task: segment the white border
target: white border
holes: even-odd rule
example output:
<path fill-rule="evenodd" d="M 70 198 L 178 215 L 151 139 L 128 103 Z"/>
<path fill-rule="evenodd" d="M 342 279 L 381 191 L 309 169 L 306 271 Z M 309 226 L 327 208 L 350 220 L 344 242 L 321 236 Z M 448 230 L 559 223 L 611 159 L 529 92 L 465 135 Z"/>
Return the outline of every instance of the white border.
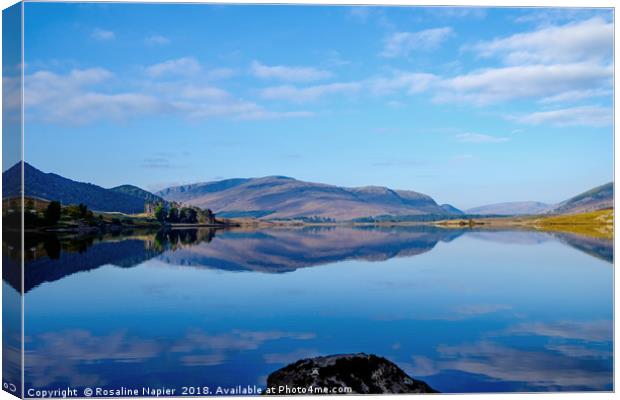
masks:
<path fill-rule="evenodd" d="M 212 0 L 208 1 L 192 0 L 168 0 L 163 2 L 168 3 L 254 4 L 347 5 L 422 6 L 455 6 L 506 7 L 584 7 L 591 8 L 595 7 L 614 8 L 614 21 L 616 2 L 609 0 L 565 0 L 561 1 L 539 0 L 508 0 L 504 1 L 492 0 L 476 0 L 472 1 L 460 0 L 443 1 L 439 0 L 390 0 L 386 1 L 378 0 L 373 1 L 337 0 L 299 0 L 277 1 L 251 0 L 236 1 L 230 0 Z M 615 393 L 551 393 L 463 394 L 439 394 L 431 396 L 438 399 L 448 398 L 455 395 L 464 400 L 483 398 L 488 399 L 523 399 L 536 399 L 543 396 L 547 399 L 579 399 L 587 397 L 589 399 L 605 399 L 615 397 Z M 615 123 L 617 111 L 615 105 L 618 99 L 618 93 L 615 89 L 615 78 L 614 80 L 614 178 L 618 173 L 619 167 L 615 162 L 615 155 L 618 151 L 618 144 L 615 140 Z M 618 384 L 615 354 L 615 345 L 618 341 L 617 319 L 615 317 L 616 304 L 615 289 L 614 292 L 614 384 Z M 14 0 L 0 0 L 0 8 L 4 9 L 16 3 Z M 0 390 L 0 400 L 7 400 L 16 398 L 5 392 Z M 370 395 L 362 397 L 370 399 L 384 399 L 388 395 Z M 62 0 L 62 2 L 72 3 L 89 2 L 107 2 L 101 1 Z M 618 50 L 618 39 L 614 31 L 614 56 Z M 135 2 L 144 3 L 163 3 L 156 0 L 143 0 Z M 614 249 L 617 248 L 618 240 L 617 230 L 614 234 Z M 321 399 L 334 399 L 340 396 L 320 396 Z M 283 396 L 287 398 L 308 398 L 311 396 Z M 618 197 L 614 198 L 614 208 L 618 210 Z M 108 2 L 131 3 L 127 0 L 107 1 Z M 240 399 L 247 400 L 247 397 L 227 397 L 231 399 Z M 614 272 L 614 290 L 617 284 L 617 276 Z M 390 395 L 401 398 L 414 395 Z M 0 42 L 2 38 L 1 30 L 2 24 L 0 17 Z M 22 109 L 22 141 L 23 137 L 23 107 Z M 188 399 L 186 397 L 168 398 L 171 399 Z M 23 13 L 22 15 L 22 32 L 24 28 Z M 22 66 L 23 62 L 23 39 L 22 41 Z M 0 109 L 2 106 L 2 100 L 0 95 Z M 2 61 L 2 57 L 0 52 L 0 66 Z M 22 160 L 24 150 L 22 142 Z M 0 357 L 3 352 L 0 345 Z M 614 61 L 614 78 L 616 69 Z M 22 335 L 23 333 L 23 317 L 22 319 Z M 0 181 L 0 191 L 3 186 Z M 135 398 L 139 399 L 153 399 L 151 398 Z M 2 235 L 0 230 L 0 240 Z"/>

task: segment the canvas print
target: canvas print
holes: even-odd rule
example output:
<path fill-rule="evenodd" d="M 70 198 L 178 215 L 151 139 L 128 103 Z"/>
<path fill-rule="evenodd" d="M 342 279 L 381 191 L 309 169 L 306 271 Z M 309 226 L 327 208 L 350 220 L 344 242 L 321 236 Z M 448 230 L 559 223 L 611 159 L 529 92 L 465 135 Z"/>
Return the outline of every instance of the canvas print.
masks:
<path fill-rule="evenodd" d="M 3 11 L 3 390 L 20 397 L 107 397 L 524 392 L 613 392 L 613 89 L 613 8 L 471 7 L 24 2 Z"/>

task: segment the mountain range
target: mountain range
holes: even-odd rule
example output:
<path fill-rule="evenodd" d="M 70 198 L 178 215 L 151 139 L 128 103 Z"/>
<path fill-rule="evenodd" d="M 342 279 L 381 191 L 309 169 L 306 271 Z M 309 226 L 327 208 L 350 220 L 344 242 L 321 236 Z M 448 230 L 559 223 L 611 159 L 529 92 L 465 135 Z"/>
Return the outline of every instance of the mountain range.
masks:
<path fill-rule="evenodd" d="M 479 215 L 523 215 L 542 214 L 550 211 L 553 207 L 553 205 L 534 201 L 516 201 L 514 202 L 507 202 L 485 205 L 472 208 L 465 210 L 466 214 Z"/>
<path fill-rule="evenodd" d="M 144 211 L 145 201 L 151 201 L 155 199 L 164 200 L 150 193 L 132 185 L 125 185 L 110 189 L 105 188 L 89 183 L 77 182 L 53 173 L 45 173 L 27 163 L 24 163 L 24 173 L 25 195 L 43 199 L 59 201 L 63 204 L 76 204 L 83 203 L 90 209 L 99 211 L 131 213 L 140 213 Z M 3 172 L 3 197 L 16 196 L 20 194 L 19 190 L 21 179 L 21 169 L 19 163 Z"/>
<path fill-rule="evenodd" d="M 237 179 L 178 186 L 165 189 L 155 193 L 167 200 L 180 202 L 204 208 L 208 207 L 217 213 L 232 216 L 239 214 L 272 219 L 309 218 L 327 218 L 337 220 L 349 220 L 371 216 L 388 215 L 400 216 L 407 215 L 454 215 L 462 212 L 449 205 L 440 206 L 430 196 L 413 191 L 395 190 L 384 187 L 372 186 L 349 188 L 318 183 L 306 182 L 283 176 L 272 176 L 263 178 Z"/>
<path fill-rule="evenodd" d="M 146 202 L 173 201 L 202 208 L 209 208 L 222 217 L 250 217 L 266 219 L 313 219 L 342 221 L 381 216 L 410 217 L 431 215 L 435 216 L 456 217 L 462 215 L 516 215 L 552 213 L 570 214 L 613 207 L 613 183 L 602 185 L 557 204 L 548 204 L 531 201 L 493 204 L 469 209 L 464 212 L 449 204 L 439 204 L 428 195 L 408 190 L 396 190 L 379 186 L 370 186 L 349 188 L 319 183 L 306 182 L 283 176 L 273 176 L 258 178 L 240 178 L 170 187 L 153 193 L 132 185 L 123 185 L 111 188 L 105 188 L 89 183 L 78 182 L 53 173 L 45 173 L 24 162 L 25 192 L 27 196 L 59 201 L 64 204 L 84 204 L 95 211 L 142 213 Z M 4 197 L 19 195 L 19 187 L 21 180 L 20 163 L 3 172 Z"/>
<path fill-rule="evenodd" d="M 606 184 L 596 187 L 571 198 L 556 204 L 550 204 L 533 201 L 510 202 L 491 204 L 468 209 L 466 211 L 467 214 L 480 215 L 527 215 L 550 214 L 572 214 L 600 210 L 600 209 L 613 208 L 613 183 L 611 182 Z"/>

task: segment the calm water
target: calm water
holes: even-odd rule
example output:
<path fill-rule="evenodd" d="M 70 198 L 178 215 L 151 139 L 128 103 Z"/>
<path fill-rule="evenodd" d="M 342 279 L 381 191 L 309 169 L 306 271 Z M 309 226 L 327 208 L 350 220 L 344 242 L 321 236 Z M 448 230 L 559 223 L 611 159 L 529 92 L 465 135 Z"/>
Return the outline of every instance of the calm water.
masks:
<path fill-rule="evenodd" d="M 88 387 L 205 386 L 264 385 L 268 374 L 301 358 L 339 353 L 364 352 L 384 356 L 441 392 L 603 390 L 612 390 L 612 341 L 613 251 L 611 242 L 566 235 L 520 232 L 484 232 L 413 228 L 331 229 L 275 229 L 255 231 L 183 231 L 86 240 L 33 239 L 26 268 L 25 370 L 26 388 Z M 5 275 L 5 286 L 13 280 Z"/>

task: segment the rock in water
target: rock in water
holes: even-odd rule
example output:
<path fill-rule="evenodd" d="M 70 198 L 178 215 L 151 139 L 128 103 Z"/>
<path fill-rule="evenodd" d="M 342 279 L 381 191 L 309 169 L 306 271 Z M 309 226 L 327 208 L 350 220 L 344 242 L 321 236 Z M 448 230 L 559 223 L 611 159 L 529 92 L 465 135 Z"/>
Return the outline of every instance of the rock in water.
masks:
<path fill-rule="evenodd" d="M 270 374 L 267 379 L 268 394 L 312 394 L 317 392 L 309 392 L 307 388 L 351 388 L 347 393 L 364 394 L 428 393 L 438 393 L 424 382 L 412 378 L 396 365 L 383 357 L 359 353 L 355 354 L 334 355 L 305 359 L 296 362 L 280 369 Z M 346 392 L 338 391 L 333 394 Z"/>

